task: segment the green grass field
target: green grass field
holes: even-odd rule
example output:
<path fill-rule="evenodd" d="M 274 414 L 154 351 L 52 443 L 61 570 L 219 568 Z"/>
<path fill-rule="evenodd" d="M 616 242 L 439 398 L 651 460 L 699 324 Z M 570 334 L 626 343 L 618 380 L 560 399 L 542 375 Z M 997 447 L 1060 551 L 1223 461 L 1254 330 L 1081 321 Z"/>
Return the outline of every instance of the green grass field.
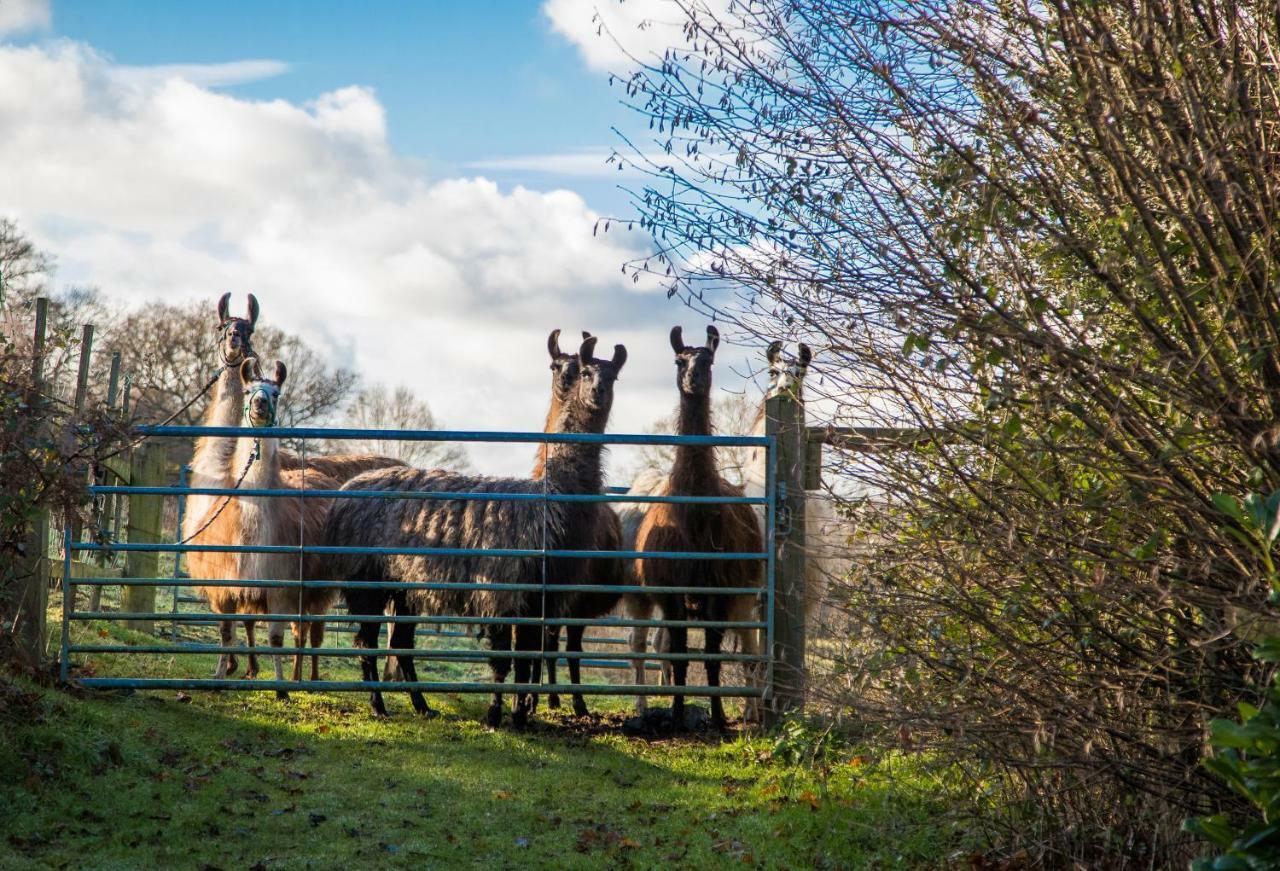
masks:
<path fill-rule="evenodd" d="M 621 736 L 628 701 L 588 698 L 597 715 L 583 722 L 539 708 L 537 726 L 523 733 L 487 730 L 480 721 L 486 700 L 476 696 L 433 696 L 440 718 L 416 719 L 403 696 L 390 695 L 391 721 L 372 721 L 363 695 L 301 694 L 282 704 L 271 693 L 53 691 L 0 684 L 0 864 L 5 868 L 325 868 L 362 860 L 382 866 L 590 867 L 727 866 L 844 868 L 941 867 L 956 861 L 975 847 L 964 826 L 947 812 L 965 799 L 922 759 L 827 743 L 796 727 L 778 736 L 640 740 Z M 207 674 L 213 660 L 149 655 L 128 663 L 133 674 Z M 138 641 L 132 632 L 89 624 L 76 634 Z M 102 656 L 84 664 L 101 675 L 122 669 Z"/>

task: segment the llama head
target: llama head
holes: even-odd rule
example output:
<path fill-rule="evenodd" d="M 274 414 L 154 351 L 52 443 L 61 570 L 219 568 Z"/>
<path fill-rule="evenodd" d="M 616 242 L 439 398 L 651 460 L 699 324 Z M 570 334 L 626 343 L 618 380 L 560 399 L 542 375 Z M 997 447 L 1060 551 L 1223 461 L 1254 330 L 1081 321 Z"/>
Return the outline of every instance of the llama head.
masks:
<path fill-rule="evenodd" d="M 254 356 L 251 339 L 259 312 L 259 306 L 254 294 L 248 294 L 248 318 L 231 317 L 229 310 L 230 293 L 224 293 L 219 301 L 217 310 L 218 316 L 218 352 L 224 367 L 235 367 L 247 358 Z"/>
<path fill-rule="evenodd" d="M 575 394 L 578 406 L 587 413 L 607 418 L 613 399 L 614 385 L 627 358 L 627 351 L 623 345 L 615 345 L 613 357 L 607 360 L 593 357 L 598 338 L 587 334 L 581 345 L 578 354 L 580 373 Z"/>
<path fill-rule="evenodd" d="M 249 357 L 240 364 L 240 374 L 245 387 L 244 420 L 249 427 L 267 427 L 276 425 L 277 410 L 281 389 L 287 374 L 287 370 L 284 363 L 277 361 L 274 365 L 274 372 L 271 378 L 264 377 L 257 357 Z"/>
<path fill-rule="evenodd" d="M 551 360 L 552 386 L 553 399 L 558 402 L 563 402 L 568 398 L 578 380 L 580 373 L 580 362 L 578 353 L 565 353 L 561 351 L 559 344 L 560 329 L 551 331 L 548 340 L 548 349 Z M 581 337 L 585 340 L 591 337 L 587 331 L 583 331 Z"/>
<path fill-rule="evenodd" d="M 714 326 L 709 325 L 706 332 L 707 338 L 703 346 L 686 346 L 683 341 L 682 328 L 678 326 L 673 327 L 670 334 L 670 342 L 675 355 L 675 361 L 677 369 L 677 385 L 682 395 L 694 397 L 706 397 L 710 395 L 712 383 L 712 367 L 720 339 L 718 331 Z"/>
<path fill-rule="evenodd" d="M 769 364 L 769 383 L 766 392 L 766 398 L 789 393 L 799 399 L 808 366 L 812 357 L 809 347 L 803 343 L 799 343 L 795 354 L 784 348 L 783 342 L 774 340 L 769 345 L 765 353 Z"/>

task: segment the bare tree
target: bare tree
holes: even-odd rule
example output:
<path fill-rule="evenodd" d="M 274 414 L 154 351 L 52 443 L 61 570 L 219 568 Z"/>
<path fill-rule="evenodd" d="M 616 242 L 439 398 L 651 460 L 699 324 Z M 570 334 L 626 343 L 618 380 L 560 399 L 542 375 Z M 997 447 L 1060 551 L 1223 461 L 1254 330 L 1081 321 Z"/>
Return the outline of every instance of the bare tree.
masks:
<path fill-rule="evenodd" d="M 435 430 L 441 428 L 428 404 L 405 386 L 398 386 L 392 390 L 381 384 L 376 384 L 361 391 L 345 412 L 348 426 L 364 429 L 403 430 Z M 462 471 L 468 470 L 470 465 L 465 448 L 459 444 L 429 441 L 403 441 L 353 440 L 345 443 L 347 450 L 353 453 L 372 453 L 395 458 L 419 468 L 444 468 Z"/>
<path fill-rule="evenodd" d="M 863 482 L 877 510 L 861 512 L 871 546 L 842 593 L 864 632 L 827 687 L 831 706 L 923 740 L 958 763 L 1001 776 L 1037 815 L 1007 816 L 1018 837 L 1043 834 L 1047 861 L 1178 863 L 1189 846 L 1177 826 L 1186 813 L 1227 806 L 1231 798 L 1199 768 L 1208 719 L 1241 698 L 1257 699 L 1260 670 L 1234 626 L 1267 615 L 1265 571 L 1221 506 L 1224 496 L 1280 489 L 1275 423 L 1280 414 L 1280 236 L 1280 151 L 1271 140 L 1280 110 L 1279 25 L 1270 4 L 1147 0 L 743 0 L 724 16 L 686 2 L 686 42 L 622 83 L 658 138 L 618 155 L 654 174 L 634 199 L 658 253 L 633 267 L 667 281 L 669 292 L 765 340 L 787 330 L 819 347 L 823 389 L 843 422 L 922 427 L 936 436 L 918 448 L 868 459 L 827 453 L 834 472 Z"/>

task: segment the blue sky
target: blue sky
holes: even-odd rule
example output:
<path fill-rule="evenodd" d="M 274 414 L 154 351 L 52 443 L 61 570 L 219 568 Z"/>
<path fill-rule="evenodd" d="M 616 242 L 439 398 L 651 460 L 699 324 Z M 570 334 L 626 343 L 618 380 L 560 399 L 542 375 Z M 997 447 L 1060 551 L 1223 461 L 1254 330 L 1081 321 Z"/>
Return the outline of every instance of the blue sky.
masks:
<path fill-rule="evenodd" d="M 493 159 L 591 150 L 606 154 L 615 141 L 611 126 L 633 124 L 636 116 L 618 103 L 623 91 L 608 84 L 607 73 L 587 67 L 567 39 L 553 32 L 541 3 L 530 0 L 487 0 L 483 2 L 337 2 L 330 0 L 195 3 L 154 0 L 62 0 L 55 5 L 52 33 L 88 43 L 127 65 L 214 64 L 252 58 L 282 60 L 289 67 L 283 74 L 227 88 L 248 98 L 304 102 L 324 92 L 355 83 L 371 87 L 387 110 L 389 141 L 399 152 L 422 159 L 429 175 L 440 177 L 470 172 L 481 162 L 486 175 L 504 184 L 573 187 L 600 211 L 624 213 L 627 201 L 615 179 L 507 169 L 492 165 Z"/>
<path fill-rule="evenodd" d="M 427 401 L 446 426 L 459 429 L 536 430 L 542 426 L 548 390 L 546 335 L 553 328 L 593 331 L 605 348 L 626 343 L 630 358 L 619 387 L 610 429 L 635 433 L 669 412 L 676 400 L 667 334 L 674 322 L 699 335 L 704 321 L 665 296 L 656 282 L 633 283 L 620 267 L 651 250 L 642 232 L 592 233 L 600 216 L 628 214 L 619 174 L 603 162 L 617 140 L 611 128 L 647 130 L 606 79 L 682 39 L 672 0 L 549 0 L 487 3 L 173 2 L 106 0 L 0 0 L 0 150 L 0 208 L 57 258 L 59 284 L 95 286 L 128 308 L 156 299 L 213 301 L 223 292 L 256 293 L 265 319 L 297 333 L 369 382 L 407 385 Z M 724 330 L 716 383 L 740 392 L 744 371 L 759 368 L 762 348 L 734 347 L 732 331 Z M 527 448 L 473 449 L 477 468 L 509 475 L 528 469 Z M 616 38 L 598 35 L 597 9 Z"/>

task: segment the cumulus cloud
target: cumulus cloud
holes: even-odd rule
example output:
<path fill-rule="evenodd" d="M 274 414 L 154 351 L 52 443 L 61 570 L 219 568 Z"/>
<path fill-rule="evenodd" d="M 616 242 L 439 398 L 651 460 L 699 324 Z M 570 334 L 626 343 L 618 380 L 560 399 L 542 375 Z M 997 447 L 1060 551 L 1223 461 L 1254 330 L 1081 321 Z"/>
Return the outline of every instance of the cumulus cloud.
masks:
<path fill-rule="evenodd" d="M 473 429 L 539 429 L 547 401 L 546 331 L 592 329 L 608 344 L 623 341 L 633 350 L 613 428 L 635 432 L 667 410 L 672 394 L 663 328 L 665 301 L 621 274 L 621 264 L 646 250 L 641 233 L 593 233 L 597 216 L 580 196 L 568 190 L 503 189 L 483 177 L 433 179 L 389 146 L 385 110 L 371 89 L 346 86 L 305 103 L 241 99 L 212 86 L 270 70 L 229 65 L 125 70 L 83 44 L 67 42 L 0 47 L 0 213 L 15 217 L 58 258 L 61 281 L 93 284 L 136 305 L 153 298 L 214 298 L 225 290 L 257 293 L 266 319 L 306 335 L 371 379 L 410 384 L 453 427 Z M 485 471 L 522 471 L 530 448 L 474 452 Z"/>
<path fill-rule="evenodd" d="M 0 0 L 0 37 L 49 28 L 52 20 L 51 0 Z"/>
<path fill-rule="evenodd" d="M 278 60 L 262 59 L 210 64 L 186 64 L 139 66 L 120 66 L 113 68 L 111 75 L 131 83 L 143 85 L 160 83 L 170 79 L 180 79 L 192 84 L 208 88 L 233 86 L 267 79 L 282 75 L 290 70 L 288 64 Z"/>
<path fill-rule="evenodd" d="M 689 19 L 687 10 L 713 15 L 718 21 L 732 21 L 731 0 L 596 0 L 546 0 L 541 9 L 553 30 L 575 45 L 590 68 L 604 72 L 625 73 L 639 63 L 649 63 L 660 59 L 667 49 L 688 45 L 682 30 Z"/>

